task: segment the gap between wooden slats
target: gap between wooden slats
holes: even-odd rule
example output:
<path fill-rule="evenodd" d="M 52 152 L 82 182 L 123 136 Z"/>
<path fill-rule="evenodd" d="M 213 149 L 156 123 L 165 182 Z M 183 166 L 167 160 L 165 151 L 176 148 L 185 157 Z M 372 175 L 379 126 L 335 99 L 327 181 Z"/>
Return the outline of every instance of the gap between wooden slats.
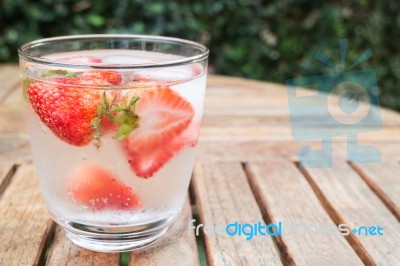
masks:
<path fill-rule="evenodd" d="M 0 199 L 1 197 L 1 196 L 9 184 L 11 179 L 15 172 L 17 168 L 17 165 L 9 164 L 2 163 L 1 165 L 0 163 Z"/>

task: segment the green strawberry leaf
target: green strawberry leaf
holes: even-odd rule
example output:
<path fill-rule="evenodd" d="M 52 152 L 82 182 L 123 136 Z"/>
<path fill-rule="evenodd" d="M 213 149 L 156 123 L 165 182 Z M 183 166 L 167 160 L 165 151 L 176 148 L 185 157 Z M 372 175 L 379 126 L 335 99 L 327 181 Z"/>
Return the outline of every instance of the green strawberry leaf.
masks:
<path fill-rule="evenodd" d="M 136 96 L 131 98 L 130 101 L 125 95 L 120 102 L 116 103 L 116 95 L 110 102 L 105 91 L 104 90 L 102 97 L 101 103 L 97 106 L 97 110 L 98 116 L 91 121 L 91 125 L 94 131 L 94 137 L 97 141 L 102 135 L 101 128 L 101 123 L 102 119 L 107 119 L 114 123 L 117 127 L 117 132 L 114 138 L 118 141 L 125 139 L 132 131 L 139 127 L 139 116 L 136 114 L 135 109 L 136 104 L 140 98 Z"/>
<path fill-rule="evenodd" d="M 122 124 L 118 129 L 117 135 L 113 138 L 116 139 L 118 141 L 120 141 L 127 137 L 135 128 L 135 127 L 128 124 Z"/>

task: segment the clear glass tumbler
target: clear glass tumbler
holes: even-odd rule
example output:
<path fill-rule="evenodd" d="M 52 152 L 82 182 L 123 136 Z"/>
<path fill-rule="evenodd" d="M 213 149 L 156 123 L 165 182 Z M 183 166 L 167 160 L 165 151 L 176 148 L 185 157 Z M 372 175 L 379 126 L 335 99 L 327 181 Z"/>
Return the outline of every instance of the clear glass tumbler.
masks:
<path fill-rule="evenodd" d="M 69 239 L 79 246 L 98 251 L 113 252 L 133 250 L 146 246 L 162 236 L 180 212 L 185 199 L 195 159 L 195 153 L 201 121 L 206 83 L 208 50 L 205 46 L 194 42 L 169 37 L 129 35 L 77 35 L 38 40 L 24 45 L 19 50 L 23 87 L 35 166 L 40 180 L 40 185 L 51 217 L 64 228 Z"/>

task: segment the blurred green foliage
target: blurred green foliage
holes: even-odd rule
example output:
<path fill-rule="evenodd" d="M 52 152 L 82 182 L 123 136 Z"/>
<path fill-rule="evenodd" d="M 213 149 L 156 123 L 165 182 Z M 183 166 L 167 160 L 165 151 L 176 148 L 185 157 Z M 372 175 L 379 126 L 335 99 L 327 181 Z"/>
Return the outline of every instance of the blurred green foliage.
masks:
<path fill-rule="evenodd" d="M 334 71 L 314 60 L 315 53 L 320 50 L 341 67 L 337 39 L 346 37 L 349 41 L 345 70 L 352 64 L 365 49 L 371 48 L 375 56 L 351 70 L 370 68 L 376 69 L 383 105 L 400 110 L 400 89 L 398 88 L 400 76 L 400 36 L 397 31 L 400 25 L 400 1 L 375 1 L 369 0 L 349 1 L 287 0 L 278 1 L 244 0 L 211 0 L 199 1 L 177 0 L 164 1 L 146 0 L 91 1 L 87 0 L 76 1 L 70 0 L 1 0 L 0 5 L 0 62 L 16 62 L 17 58 L 16 50 L 23 43 L 43 37 L 76 34 L 99 33 L 128 33 L 165 35 L 185 38 L 201 42 L 207 45 L 211 50 L 210 63 L 211 69 L 216 73 L 284 83 L 286 79 L 301 76 L 324 74 Z"/>

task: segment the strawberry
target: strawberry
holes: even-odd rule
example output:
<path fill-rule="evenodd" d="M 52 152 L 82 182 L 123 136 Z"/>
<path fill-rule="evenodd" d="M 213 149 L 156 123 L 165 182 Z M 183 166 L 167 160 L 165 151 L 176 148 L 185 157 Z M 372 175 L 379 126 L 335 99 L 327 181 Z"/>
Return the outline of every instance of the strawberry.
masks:
<path fill-rule="evenodd" d="M 96 63 L 100 63 L 102 62 L 101 59 L 98 58 L 93 56 L 73 56 L 75 57 L 71 57 L 58 59 L 58 61 L 69 63 L 87 64 Z"/>
<path fill-rule="evenodd" d="M 122 77 L 119 73 L 119 72 L 107 70 L 92 70 L 84 72 L 79 76 L 82 78 L 92 80 L 102 80 L 106 81 L 112 85 L 119 85 L 122 81 Z"/>
<path fill-rule="evenodd" d="M 183 145 L 191 147 L 193 147 L 197 145 L 199 134 L 200 133 L 201 119 L 193 119 L 192 121 L 185 131 L 181 132 L 183 133 L 174 141 L 179 141 L 183 143 Z"/>
<path fill-rule="evenodd" d="M 139 208 L 141 204 L 139 199 L 132 190 L 132 188 L 124 184 L 111 172 L 95 164 L 90 163 L 78 167 L 69 177 L 69 193 L 74 201 L 95 211 L 110 209 L 111 210 L 131 210 Z"/>
<path fill-rule="evenodd" d="M 124 149 L 129 159 L 128 161 L 134 171 L 138 176 L 146 178 L 150 177 L 157 171 L 185 146 L 193 147 L 197 144 L 201 122 L 201 120 L 193 120 L 190 124 L 180 135 L 175 137 L 172 141 L 168 142 L 168 141 L 163 144 L 152 149 L 146 149 L 141 151 L 132 147 L 127 146 L 127 141 L 123 142 Z"/>
<path fill-rule="evenodd" d="M 77 146 L 83 146 L 89 143 L 93 137 L 91 122 L 97 115 L 97 105 L 101 103 L 102 96 L 100 90 L 79 88 L 61 84 L 56 85 L 42 82 L 36 82 L 29 84 L 27 91 L 28 98 L 34 110 L 38 115 L 42 122 L 58 137 L 62 140 L 70 144 Z"/>
<path fill-rule="evenodd" d="M 140 126 L 128 136 L 127 140 L 138 149 L 146 149 L 155 147 L 163 143 L 170 141 L 181 133 L 190 123 L 194 115 L 194 110 L 190 103 L 180 96 L 179 94 L 168 87 L 160 87 L 139 91 L 139 100 L 136 105 L 135 109 L 140 119 Z"/>
<path fill-rule="evenodd" d="M 53 79 L 58 83 L 75 85 L 88 86 L 104 86 L 119 85 L 122 81 L 122 76 L 117 71 L 105 70 L 90 70 L 79 74 L 78 77 L 61 77 Z"/>
<path fill-rule="evenodd" d="M 130 133 L 121 143 L 132 169 L 138 176 L 146 178 L 150 177 L 175 155 L 185 144 L 180 141 L 174 141 L 189 125 L 194 115 L 194 110 L 191 104 L 171 89 L 167 87 L 159 87 L 143 90 L 139 92 L 139 99 L 134 109 L 139 117 L 139 127 Z"/>
<path fill-rule="evenodd" d="M 108 86 L 121 77 L 118 72 L 112 71 L 102 71 L 99 75 L 96 69 L 86 76 L 70 78 L 66 77 L 47 79 L 49 83 L 45 82 L 40 82 L 30 83 L 27 87 L 27 96 L 34 110 L 38 115 L 43 123 L 57 136 L 62 140 L 77 147 L 86 145 L 95 137 L 99 137 L 101 133 L 98 129 L 98 125 L 101 119 L 108 111 L 109 106 L 104 107 L 100 112 L 98 107 L 109 98 L 113 98 L 117 95 L 116 91 L 103 92 L 94 88 L 86 88 L 83 86 Z"/>
<path fill-rule="evenodd" d="M 122 144 L 125 152 L 128 158 L 128 161 L 132 169 L 138 177 L 149 178 L 156 172 L 176 154 L 183 148 L 183 142 L 168 142 L 163 145 L 157 146 L 150 149 L 145 149 L 139 150 L 131 147 L 128 142 L 123 141 Z"/>

